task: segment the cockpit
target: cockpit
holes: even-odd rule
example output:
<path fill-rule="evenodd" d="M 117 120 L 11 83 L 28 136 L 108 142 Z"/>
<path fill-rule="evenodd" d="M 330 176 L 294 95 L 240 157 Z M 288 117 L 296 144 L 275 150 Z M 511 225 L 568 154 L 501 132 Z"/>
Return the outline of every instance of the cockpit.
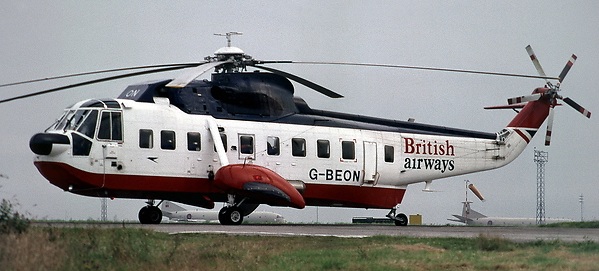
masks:
<path fill-rule="evenodd" d="M 122 140 L 122 136 L 121 105 L 116 100 L 88 100 L 76 105 L 66 108 L 65 112 L 49 130 L 61 130 L 65 131 L 70 130 L 76 131 L 90 138 L 94 137 L 98 120 L 99 111 L 102 110 L 98 135 L 98 139 L 110 140 L 114 140 L 118 141 Z"/>
<path fill-rule="evenodd" d="M 94 137 L 101 141 L 114 141 L 119 142 L 123 140 L 122 107 L 115 99 L 104 99 L 102 100 L 93 99 L 80 102 L 66 108 L 64 114 L 51 126 L 43 133 L 35 135 L 30 142 L 31 149 L 36 153 L 42 155 L 48 155 L 62 148 L 52 145 L 70 143 L 67 134 L 71 134 L 71 138 L 73 145 L 72 154 L 76 156 L 85 156 L 89 155 Z"/>

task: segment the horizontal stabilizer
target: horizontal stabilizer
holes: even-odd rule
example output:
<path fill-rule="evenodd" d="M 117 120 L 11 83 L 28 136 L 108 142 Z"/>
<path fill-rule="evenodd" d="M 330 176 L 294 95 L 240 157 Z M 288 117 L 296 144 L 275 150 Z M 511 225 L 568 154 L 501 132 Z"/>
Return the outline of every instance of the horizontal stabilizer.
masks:
<path fill-rule="evenodd" d="M 520 109 L 524 107 L 526 105 L 523 103 L 519 104 L 503 105 L 493 106 L 489 106 L 483 108 L 485 109 L 491 110 L 494 109 Z"/>
<path fill-rule="evenodd" d="M 454 221 L 463 223 L 467 223 L 473 220 L 471 219 L 463 216 L 457 215 L 451 215 L 457 218 L 459 220 L 449 219 L 447 220 Z"/>

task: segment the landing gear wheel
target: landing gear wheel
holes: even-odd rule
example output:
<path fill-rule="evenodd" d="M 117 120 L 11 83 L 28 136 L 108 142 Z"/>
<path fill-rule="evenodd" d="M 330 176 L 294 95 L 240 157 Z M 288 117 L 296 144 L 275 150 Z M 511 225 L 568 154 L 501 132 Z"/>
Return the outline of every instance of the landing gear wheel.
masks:
<path fill-rule="evenodd" d="M 408 222 L 408 218 L 405 214 L 401 213 L 400 213 L 395 216 L 394 222 L 396 226 L 407 226 Z"/>
<path fill-rule="evenodd" d="M 243 216 L 240 211 L 239 208 L 234 207 L 229 210 L 229 215 L 228 217 L 232 225 L 238 225 L 242 224 L 243 220 Z"/>
<path fill-rule="evenodd" d="M 141 208 L 138 214 L 138 218 L 141 224 L 149 224 L 149 206 L 143 206 L 145 207 Z"/>
<path fill-rule="evenodd" d="M 241 213 L 240 209 L 236 207 L 223 207 L 219 212 L 218 219 L 219 217 L 219 222 L 223 225 L 240 225 L 243 221 L 243 216 Z"/>
<path fill-rule="evenodd" d="M 224 207 L 219 211 L 218 218 L 221 225 L 230 225 L 226 222 L 229 221 L 225 218 L 228 216 L 228 207 Z"/>
<path fill-rule="evenodd" d="M 162 220 L 162 214 L 161 210 L 157 207 L 148 205 L 141 208 L 138 214 L 138 218 L 141 224 L 159 224 Z"/>
<path fill-rule="evenodd" d="M 156 206 L 150 206 L 149 218 L 150 224 L 160 224 L 162 220 L 162 213 L 160 209 Z"/>

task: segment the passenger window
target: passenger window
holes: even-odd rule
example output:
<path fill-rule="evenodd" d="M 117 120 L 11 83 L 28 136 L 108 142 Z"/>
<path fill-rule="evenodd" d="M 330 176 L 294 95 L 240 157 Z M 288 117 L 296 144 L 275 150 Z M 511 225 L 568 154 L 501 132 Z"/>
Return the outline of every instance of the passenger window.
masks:
<path fill-rule="evenodd" d="M 187 134 L 187 138 L 188 150 L 191 151 L 200 151 L 201 149 L 201 137 L 200 133 L 196 132 L 188 132 Z"/>
<path fill-rule="evenodd" d="M 301 138 L 292 138 L 292 155 L 298 157 L 305 157 L 306 155 L 306 143 L 305 139 Z"/>
<path fill-rule="evenodd" d="M 240 152 L 243 154 L 253 154 L 254 150 L 254 144 L 253 139 L 255 139 L 251 136 L 241 136 L 239 137 L 240 143 L 239 141 L 240 147 Z"/>
<path fill-rule="evenodd" d="M 394 148 L 393 146 L 385 145 L 384 148 L 384 161 L 386 162 L 393 163 L 394 161 Z"/>
<path fill-rule="evenodd" d="M 330 144 L 329 140 L 317 140 L 317 156 L 320 158 L 330 158 Z"/>
<path fill-rule="evenodd" d="M 221 140 L 223 143 L 224 149 L 226 153 L 227 151 L 227 138 L 226 134 L 222 133 L 220 133 Z M 214 147 L 214 151 L 217 152 L 216 147 L 215 145 Z"/>
<path fill-rule="evenodd" d="M 175 133 L 174 131 L 166 130 L 162 130 L 161 133 L 161 148 L 167 150 L 174 150 L 176 145 L 175 138 Z"/>
<path fill-rule="evenodd" d="M 153 131 L 148 129 L 140 129 L 139 132 L 139 147 L 142 148 L 146 148 L 150 149 L 153 148 Z"/>
<path fill-rule="evenodd" d="M 270 136 L 268 136 L 267 139 L 267 154 L 270 155 L 279 155 L 280 153 L 280 142 L 278 137 Z"/>
<path fill-rule="evenodd" d="M 349 160 L 354 160 L 355 158 L 355 143 L 352 141 L 342 141 L 342 159 Z"/>

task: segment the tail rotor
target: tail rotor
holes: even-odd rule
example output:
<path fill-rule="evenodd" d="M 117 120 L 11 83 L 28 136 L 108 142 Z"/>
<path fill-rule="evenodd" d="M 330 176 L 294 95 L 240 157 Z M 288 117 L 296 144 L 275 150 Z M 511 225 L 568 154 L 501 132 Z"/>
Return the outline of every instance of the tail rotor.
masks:
<path fill-rule="evenodd" d="M 561 72 L 558 78 L 558 82 L 554 85 L 549 79 L 545 79 L 546 83 L 545 88 L 538 88 L 530 95 L 511 98 L 507 100 L 509 105 L 516 105 L 532 101 L 544 99 L 548 100 L 550 105 L 549 114 L 547 118 L 547 126 L 545 142 L 546 147 L 550 145 L 552 133 L 554 114 L 554 107 L 561 104 L 556 101 L 561 100 L 588 118 L 591 116 L 591 112 L 587 110 L 571 99 L 567 97 L 565 98 L 557 93 L 561 91 L 560 86 L 573 65 L 577 58 L 575 54 L 572 55 Z M 538 73 L 542 77 L 547 77 L 542 67 L 531 46 L 529 44 L 526 49 Z"/>

